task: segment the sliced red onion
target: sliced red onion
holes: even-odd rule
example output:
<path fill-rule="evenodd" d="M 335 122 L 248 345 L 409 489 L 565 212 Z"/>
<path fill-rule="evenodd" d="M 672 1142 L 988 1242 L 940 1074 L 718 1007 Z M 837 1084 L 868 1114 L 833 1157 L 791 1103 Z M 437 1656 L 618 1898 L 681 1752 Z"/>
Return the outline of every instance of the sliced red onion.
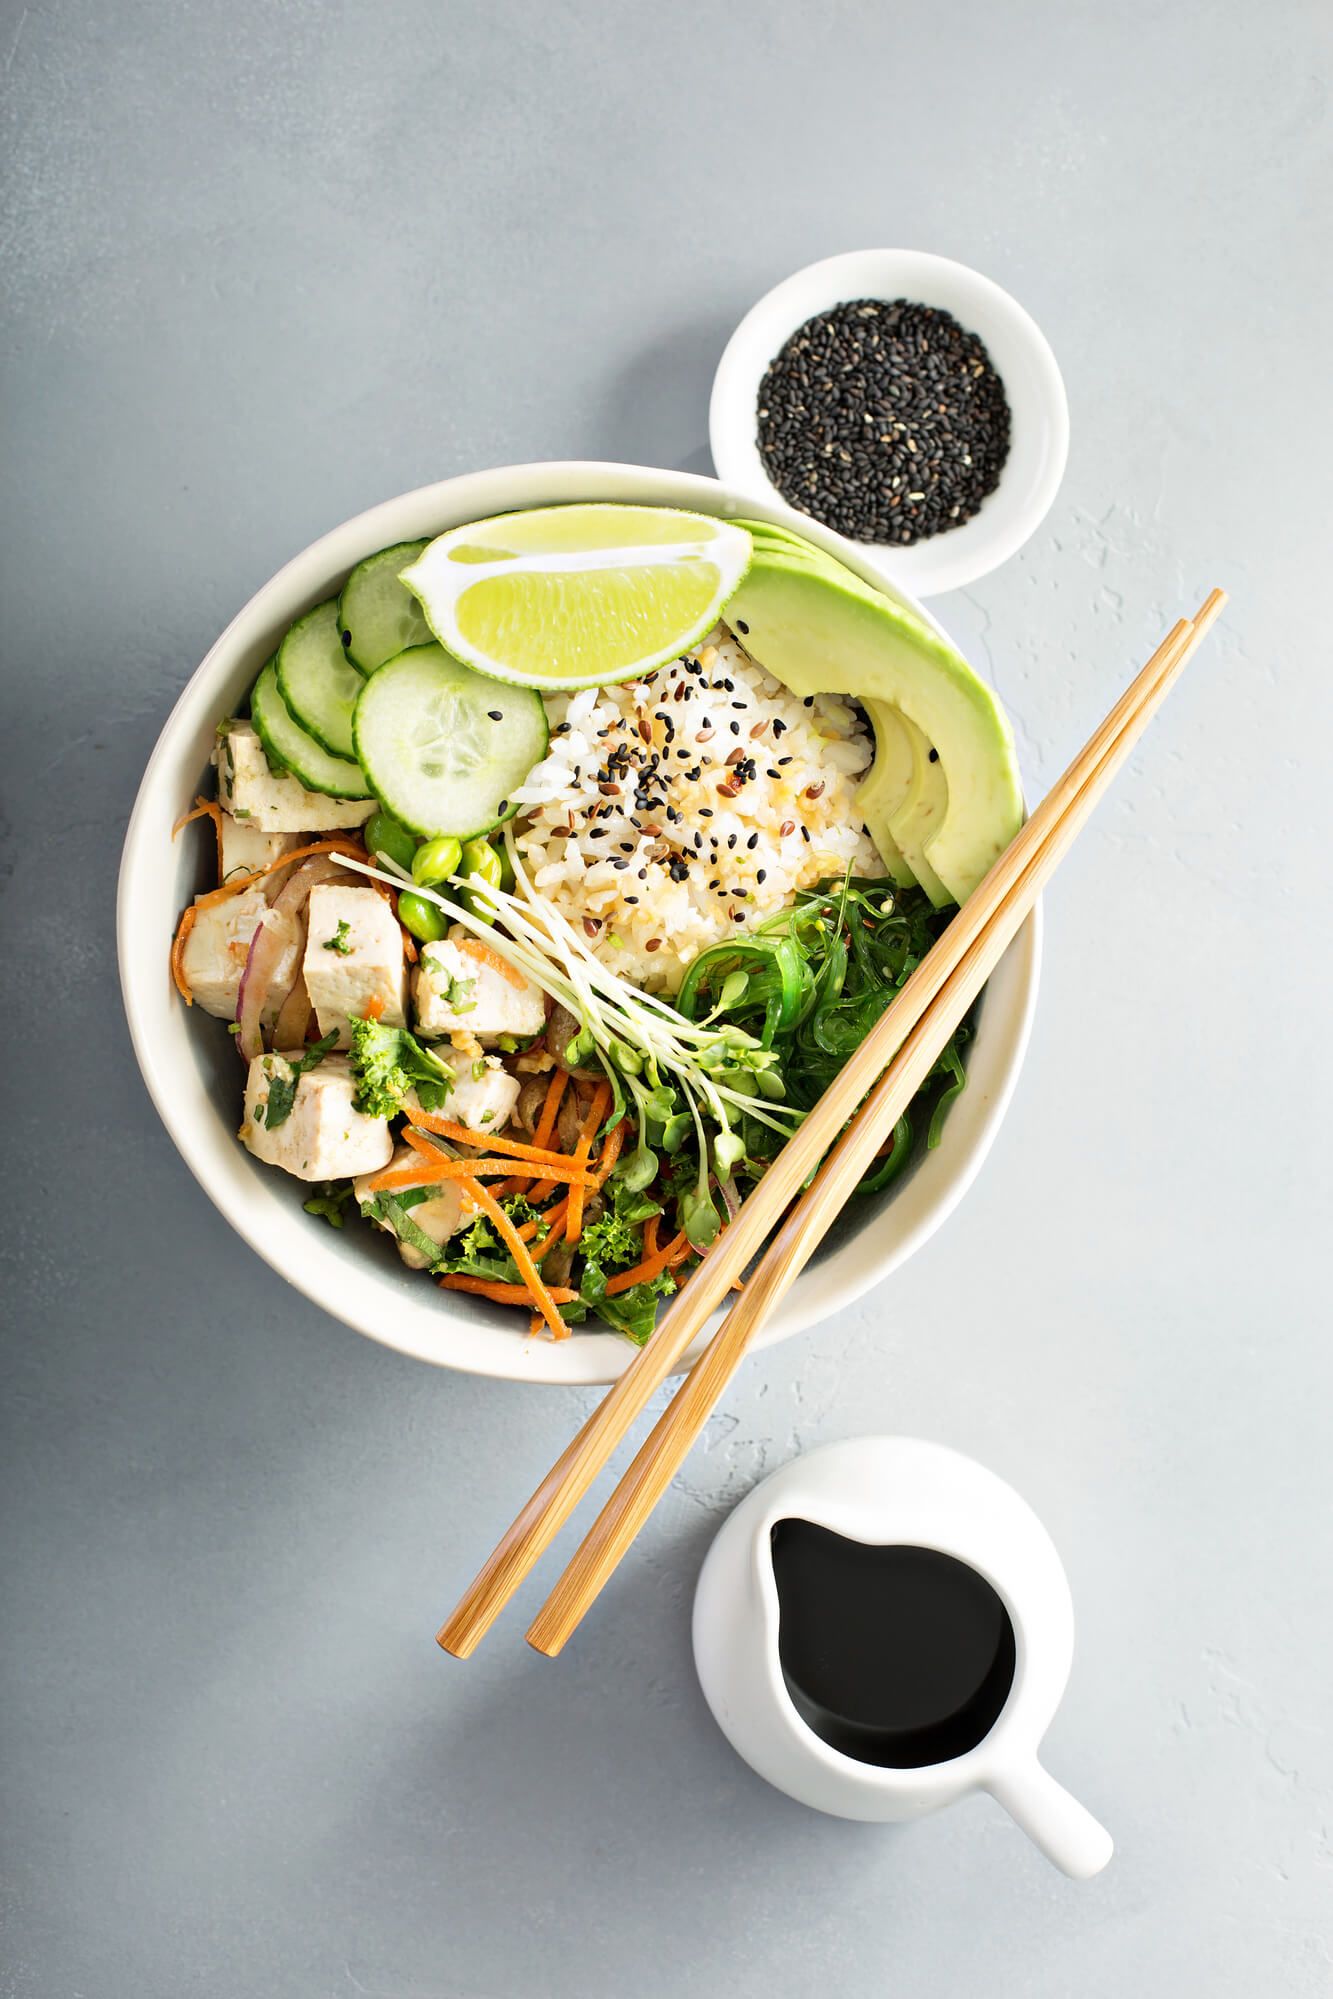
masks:
<path fill-rule="evenodd" d="M 299 1049 L 304 1045 L 313 1009 L 302 973 L 298 971 L 296 981 L 278 1013 L 274 1024 L 272 1037 L 274 1048 L 281 1050 Z"/>
<path fill-rule="evenodd" d="M 296 991 L 305 992 L 301 970 L 306 934 L 305 911 L 311 889 L 323 882 L 347 874 L 330 855 L 310 858 L 294 873 L 257 926 L 251 941 L 237 999 L 238 1047 L 247 1062 L 264 1051 L 264 1023 L 282 1022 Z M 284 1041 L 278 1036 L 277 1046 L 300 1046 L 309 1012 L 308 999 L 299 1041 Z"/>

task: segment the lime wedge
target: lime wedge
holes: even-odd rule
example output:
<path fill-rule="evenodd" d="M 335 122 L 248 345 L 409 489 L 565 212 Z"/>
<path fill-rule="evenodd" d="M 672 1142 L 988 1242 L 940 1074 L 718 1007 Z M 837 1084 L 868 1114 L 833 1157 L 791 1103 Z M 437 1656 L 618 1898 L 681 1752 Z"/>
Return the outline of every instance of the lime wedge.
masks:
<path fill-rule="evenodd" d="M 433 633 L 448 651 L 493 679 L 549 690 L 578 688 L 639 678 L 687 651 L 711 629 L 748 569 L 752 545 L 746 531 L 707 516 L 675 510 L 606 504 L 578 504 L 505 515 L 456 529 L 434 540 L 400 578 L 418 598 Z"/>

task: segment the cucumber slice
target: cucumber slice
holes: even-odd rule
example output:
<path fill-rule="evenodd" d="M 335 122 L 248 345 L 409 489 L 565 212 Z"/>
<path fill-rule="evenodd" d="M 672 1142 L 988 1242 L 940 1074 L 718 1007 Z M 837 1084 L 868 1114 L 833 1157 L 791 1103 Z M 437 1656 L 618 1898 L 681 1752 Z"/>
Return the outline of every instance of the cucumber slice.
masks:
<path fill-rule="evenodd" d="M 399 579 L 401 571 L 419 558 L 428 544 L 424 541 L 401 543 L 382 550 L 360 563 L 347 578 L 337 607 L 342 644 L 353 662 L 366 676 L 402 651 L 431 642 L 433 636 L 417 599 Z"/>
<path fill-rule="evenodd" d="M 330 754 L 347 760 L 353 757 L 352 712 L 363 679 L 342 648 L 338 600 L 327 600 L 293 624 L 280 646 L 276 657 L 277 687 L 294 720 Z"/>
<path fill-rule="evenodd" d="M 334 797 L 365 798 L 373 794 L 358 763 L 331 754 L 295 721 L 282 698 L 278 683 L 276 663 L 271 660 L 261 673 L 252 690 L 250 702 L 251 719 L 269 757 L 292 773 L 306 789 Z"/>
<path fill-rule="evenodd" d="M 411 648 L 380 666 L 364 685 L 356 705 L 354 724 L 356 753 L 378 798 L 401 823 L 425 838 L 448 834 L 463 839 L 487 833 L 515 812 L 509 797 L 546 753 L 549 731 L 541 696 L 533 689 L 503 684 L 476 673 L 437 644 Z"/>

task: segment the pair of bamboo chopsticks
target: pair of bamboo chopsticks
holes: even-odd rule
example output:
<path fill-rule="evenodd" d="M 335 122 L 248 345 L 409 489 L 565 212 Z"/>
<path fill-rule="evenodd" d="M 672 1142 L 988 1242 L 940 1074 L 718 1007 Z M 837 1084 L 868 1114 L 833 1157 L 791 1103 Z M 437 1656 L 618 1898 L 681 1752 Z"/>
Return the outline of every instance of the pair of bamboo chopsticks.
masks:
<path fill-rule="evenodd" d="M 1214 589 L 1193 619 L 1180 620 L 990 871 L 767 1171 L 738 1214 L 670 1305 L 652 1335 L 531 1496 L 436 1636 L 443 1650 L 467 1658 L 581 1500 L 622 1438 L 790 1206 L 745 1289 L 649 1435 L 527 1632 L 530 1644 L 551 1656 L 560 1652 L 675 1474 L 764 1318 L 803 1268 L 1027 916 L 1041 891 L 1227 599 Z"/>

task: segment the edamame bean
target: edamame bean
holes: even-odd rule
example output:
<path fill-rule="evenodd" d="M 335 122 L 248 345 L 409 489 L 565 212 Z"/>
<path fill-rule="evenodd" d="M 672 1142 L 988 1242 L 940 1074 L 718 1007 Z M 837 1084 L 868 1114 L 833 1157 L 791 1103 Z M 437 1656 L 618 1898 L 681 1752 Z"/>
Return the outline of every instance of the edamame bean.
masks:
<path fill-rule="evenodd" d="M 438 836 L 423 843 L 416 851 L 411 864 L 414 880 L 425 886 L 432 886 L 444 882 L 459 872 L 463 849 L 459 840 L 452 836 Z"/>
<path fill-rule="evenodd" d="M 448 919 L 444 911 L 432 902 L 409 891 L 402 891 L 398 897 L 398 913 L 400 921 L 413 937 L 424 944 L 438 941 L 446 935 Z"/>
<path fill-rule="evenodd" d="M 377 854 L 387 855 L 400 867 L 412 869 L 418 844 L 417 837 L 384 809 L 380 807 L 366 822 L 364 832 L 366 851 L 373 857 Z"/>
<path fill-rule="evenodd" d="M 459 872 L 476 883 L 476 887 L 466 887 L 460 891 L 459 899 L 470 912 L 484 921 L 493 922 L 497 911 L 496 905 L 485 896 L 485 886 L 501 886 L 502 864 L 499 854 L 489 841 L 479 838 L 463 843 Z"/>

